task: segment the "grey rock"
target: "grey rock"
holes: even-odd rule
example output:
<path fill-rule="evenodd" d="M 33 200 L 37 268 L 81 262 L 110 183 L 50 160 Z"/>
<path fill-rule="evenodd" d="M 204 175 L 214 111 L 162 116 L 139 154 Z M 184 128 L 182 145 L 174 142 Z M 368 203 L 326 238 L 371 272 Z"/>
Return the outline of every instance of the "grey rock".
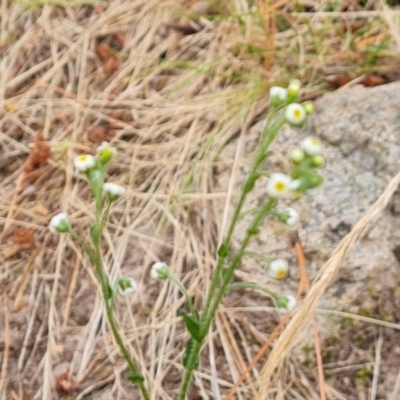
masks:
<path fill-rule="evenodd" d="M 400 82 L 373 88 L 357 86 L 324 96 L 315 102 L 316 111 L 305 128 L 296 131 L 286 126 L 271 147 L 272 154 L 264 167 L 270 172 L 288 172 L 287 154 L 291 148 L 298 147 L 304 138 L 311 135 L 320 138 L 324 146 L 326 166 L 321 170 L 326 181 L 316 196 L 306 195 L 295 201 L 281 201 L 278 207 L 282 209 L 289 205 L 298 210 L 301 217 L 299 232 L 307 260 L 309 277 L 312 278 L 327 259 L 343 237 L 349 233 L 354 226 L 380 196 L 392 176 L 400 170 Z M 382 304 L 377 300 L 382 294 L 395 293 L 400 284 L 400 189 L 389 206 L 380 216 L 374 225 L 370 227 L 345 261 L 336 282 L 323 297 L 320 307 L 357 313 L 361 310 L 374 310 Z M 284 282 L 270 281 L 261 264 L 251 259 L 244 260 L 240 271 L 249 279 L 262 283 L 279 292 L 294 294 L 297 287 L 299 275 L 295 253 L 287 237 L 287 229 L 272 218 L 264 222 L 261 233 L 251 244 L 251 250 L 275 257 L 284 258 L 291 263 L 291 276 Z M 257 124 L 246 137 L 241 166 L 236 179 L 238 189 L 245 179 L 253 158 L 263 124 Z M 264 201 L 266 180 L 259 179 L 254 190 L 249 196 L 246 208 L 253 207 Z M 235 248 L 240 244 L 250 217 L 240 222 L 235 239 Z M 220 184 L 225 189 L 231 172 L 227 170 L 220 173 Z M 225 155 L 233 158 L 237 144 L 233 142 L 226 150 Z M 390 312 L 388 318 L 398 322 L 399 316 L 389 310 L 381 310 L 381 315 Z M 325 329 L 331 332 L 335 328 L 325 323 Z M 400 304 L 392 309 L 400 309 Z"/>

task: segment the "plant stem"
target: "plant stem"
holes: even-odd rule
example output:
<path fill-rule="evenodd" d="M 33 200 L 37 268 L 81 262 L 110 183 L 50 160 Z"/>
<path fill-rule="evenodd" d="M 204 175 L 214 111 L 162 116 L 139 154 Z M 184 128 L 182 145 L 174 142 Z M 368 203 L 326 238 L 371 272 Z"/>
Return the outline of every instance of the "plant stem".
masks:
<path fill-rule="evenodd" d="M 274 118 L 275 110 L 274 108 L 267 118 L 265 127 L 261 135 L 260 143 L 256 158 L 246 179 L 232 217 L 228 230 L 222 243 L 218 251 L 218 258 L 209 289 L 203 314 L 200 320 L 200 340 L 196 341 L 190 352 L 190 356 L 185 365 L 185 371 L 179 397 L 179 400 L 185 400 L 193 372 L 196 367 L 202 343 L 206 337 L 219 305 L 233 278 L 235 270 L 239 265 L 251 238 L 257 231 L 259 226 L 265 217 L 272 209 L 276 204 L 276 199 L 271 198 L 261 207 L 256 212 L 243 240 L 239 249 L 235 254 L 228 267 L 224 270 L 222 270 L 229 252 L 233 235 L 248 193 L 252 190 L 255 182 L 260 176 L 259 169 L 263 161 L 266 159 L 268 147 L 275 138 L 286 121 L 283 111 L 277 118 L 272 126 L 269 125 Z"/>
<path fill-rule="evenodd" d="M 247 188 L 252 186 L 251 183 L 256 181 L 258 177 L 258 170 L 260 166 L 265 159 L 266 153 L 269 146 L 276 136 L 286 121 L 283 112 L 278 118 L 274 125 L 269 129 L 269 123 L 272 118 L 272 113 L 270 113 L 267 118 L 266 125 L 261 135 L 261 143 L 255 160 L 245 182 L 238 202 L 235 208 L 228 231 L 221 245 L 228 249 L 229 249 L 236 224 L 240 218 L 242 209 L 249 190 L 244 190 Z M 216 288 L 220 279 L 222 268 L 227 255 L 220 255 L 218 258 L 217 264 L 213 275 L 204 309 L 206 313 L 210 306 L 211 302 L 214 297 Z"/>
<path fill-rule="evenodd" d="M 144 380 L 130 355 L 129 351 L 125 345 L 121 336 L 115 319 L 113 306 L 114 300 L 114 296 L 109 279 L 105 272 L 102 261 L 101 248 L 101 235 L 104 229 L 109 214 L 111 203 L 108 203 L 103 214 L 103 208 L 102 193 L 103 171 L 101 170 L 99 176 L 96 176 L 96 181 L 91 182 L 92 189 L 95 197 L 96 207 L 95 222 L 91 229 L 91 236 L 94 248 L 94 252 L 85 245 L 83 248 L 88 254 L 96 270 L 97 277 L 100 283 L 106 310 L 107 320 L 111 330 L 113 337 L 119 348 L 122 355 L 128 364 L 131 374 L 136 377 L 135 382 L 139 388 L 144 400 L 150 400 L 149 394 L 144 383 Z M 73 234 L 73 237 L 78 236 Z"/>

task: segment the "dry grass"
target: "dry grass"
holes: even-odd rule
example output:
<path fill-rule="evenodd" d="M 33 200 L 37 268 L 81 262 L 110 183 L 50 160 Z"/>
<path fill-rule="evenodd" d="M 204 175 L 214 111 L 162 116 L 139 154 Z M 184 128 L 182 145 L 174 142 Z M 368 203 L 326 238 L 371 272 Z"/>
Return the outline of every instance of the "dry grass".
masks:
<path fill-rule="evenodd" d="M 47 231 L 48 221 L 56 212 L 68 211 L 75 226 L 83 235 L 92 217 L 93 202 L 84 179 L 73 170 L 72 160 L 79 152 L 92 152 L 101 140 L 111 140 L 120 152 L 109 171 L 110 179 L 127 187 L 129 192 L 113 209 L 104 240 L 104 260 L 112 278 L 126 273 L 140 281 L 140 289 L 133 299 L 118 304 L 118 317 L 134 359 L 143 369 L 153 399 L 175 399 L 182 369 L 181 358 L 187 336 L 177 315 L 184 302 L 175 286 L 150 282 L 148 268 L 155 260 L 167 261 L 200 306 L 207 289 L 217 243 L 223 233 L 235 183 L 235 170 L 240 164 L 241 141 L 250 127 L 264 116 L 267 106 L 266 94 L 271 83 L 285 83 L 294 75 L 307 82 L 306 96 L 312 98 L 326 90 L 327 82 L 373 75 L 385 81 L 393 80 L 398 63 L 399 43 L 399 14 L 374 1 L 367 12 L 351 2 L 350 9 L 329 10 L 329 3 L 314 3 L 295 9 L 289 1 L 263 4 L 261 16 L 244 0 L 232 0 L 213 10 L 203 2 L 162 0 L 97 2 L 86 6 L 61 8 L 48 5 L 55 2 L 24 3 L 1 1 L 0 62 L 0 227 L 1 349 L 0 399 L 129 399 L 139 396 L 124 380 L 124 366 L 106 328 L 94 272 L 79 248 L 66 237 L 56 238 Z M 249 318 L 244 318 L 240 303 L 231 308 L 227 300 L 216 320 L 215 328 L 205 345 L 200 370 L 196 373 L 191 398 L 222 398 L 219 393 L 226 393 L 267 338 L 266 324 L 278 324 L 273 313 L 260 325 L 258 319 L 269 307 L 245 308 Z M 247 387 L 237 393 L 237 399 L 263 398 L 256 387 L 266 388 L 278 366 L 282 379 L 265 397 L 292 399 L 310 399 L 310 383 L 295 360 L 285 358 L 318 298 L 333 279 L 343 253 L 329 261 L 302 305 L 279 339 L 264 369 L 261 364 L 248 376 Z M 216 168 L 233 168 L 229 193 L 218 192 L 214 181 Z M 226 143 L 242 132 L 235 160 L 219 156 Z M 216 211 L 219 202 L 226 202 L 226 212 L 222 220 Z M 38 134 L 43 136 L 42 146 L 50 145 L 51 158 L 38 142 Z M 190 18 L 183 13 L 195 15 L 201 10 L 208 15 Z M 345 398 L 337 393 L 332 389 L 330 398 Z M 32 161 L 34 149 L 43 151 Z M 348 239 L 357 240 L 359 230 Z M 299 371 L 294 379 L 293 366 Z"/>

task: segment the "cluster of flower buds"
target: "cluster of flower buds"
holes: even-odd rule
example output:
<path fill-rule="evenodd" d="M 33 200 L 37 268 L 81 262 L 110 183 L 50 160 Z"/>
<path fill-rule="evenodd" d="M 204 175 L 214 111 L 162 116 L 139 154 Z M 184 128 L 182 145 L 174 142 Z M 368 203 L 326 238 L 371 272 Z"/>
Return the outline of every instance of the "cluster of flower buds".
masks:
<path fill-rule="evenodd" d="M 301 87 L 301 84 L 299 80 L 295 79 L 290 82 L 288 88 L 278 87 L 280 86 L 274 86 L 270 88 L 270 99 L 272 107 L 285 107 L 285 119 L 290 125 L 297 126 L 302 126 L 305 122 L 307 118 L 307 115 L 311 114 L 314 110 L 312 103 L 308 102 L 301 104 L 295 102 L 298 100 Z"/>
<path fill-rule="evenodd" d="M 96 186 L 97 180 L 102 186 L 102 188 L 106 194 L 107 198 L 110 202 L 114 202 L 126 192 L 126 189 L 114 183 L 103 183 L 103 167 L 110 162 L 113 157 L 117 154 L 117 150 L 106 142 L 104 142 L 96 149 L 97 155 L 95 156 L 85 154 L 75 157 L 74 161 L 74 165 L 77 170 L 86 174 L 93 187 Z M 66 213 L 60 213 L 53 217 L 50 223 L 49 228 L 52 233 L 64 233 L 69 232 L 71 228 L 68 221 L 68 217 Z"/>
<path fill-rule="evenodd" d="M 322 146 L 320 141 L 314 137 L 307 137 L 303 142 L 301 148 L 296 148 L 289 153 L 289 158 L 292 164 L 290 174 L 286 175 L 282 173 L 272 173 L 269 179 L 266 190 L 269 196 L 275 198 L 289 198 L 293 199 L 297 198 L 302 194 L 321 185 L 324 182 L 322 176 L 316 172 L 316 169 L 322 167 L 325 163 L 325 159 L 322 155 Z M 289 210 L 286 210 L 286 213 L 277 213 L 278 218 L 290 226 L 296 225 L 296 214 Z"/>

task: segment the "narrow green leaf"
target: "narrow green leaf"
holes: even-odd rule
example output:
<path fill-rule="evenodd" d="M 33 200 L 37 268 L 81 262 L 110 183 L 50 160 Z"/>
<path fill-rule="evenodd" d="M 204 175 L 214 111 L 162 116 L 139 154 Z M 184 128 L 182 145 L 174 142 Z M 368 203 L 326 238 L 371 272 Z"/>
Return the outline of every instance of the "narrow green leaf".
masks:
<path fill-rule="evenodd" d="M 188 314 L 181 310 L 180 314 L 182 317 L 187 329 L 191 335 L 193 339 L 194 339 L 200 343 L 201 339 L 199 335 L 200 333 L 200 327 L 197 314 L 196 316 L 195 316 Z"/>

